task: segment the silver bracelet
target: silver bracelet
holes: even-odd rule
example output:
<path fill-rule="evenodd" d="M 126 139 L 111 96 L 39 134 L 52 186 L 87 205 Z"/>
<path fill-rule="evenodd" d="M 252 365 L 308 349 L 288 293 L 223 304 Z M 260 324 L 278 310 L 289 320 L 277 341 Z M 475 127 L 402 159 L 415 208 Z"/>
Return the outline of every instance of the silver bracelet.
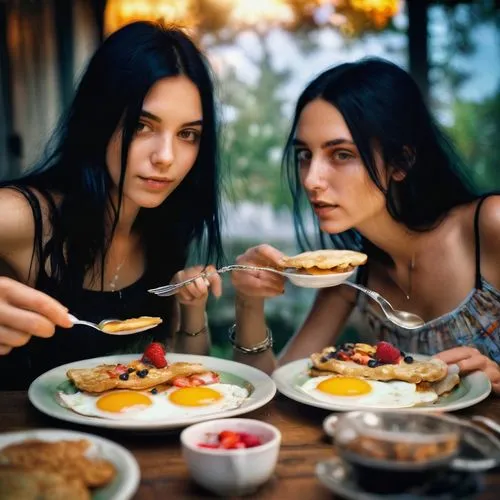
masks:
<path fill-rule="evenodd" d="M 267 334 L 265 339 L 252 347 L 248 348 L 240 345 L 236 343 L 235 339 L 236 329 L 236 324 L 233 324 L 230 328 L 228 333 L 228 337 L 230 342 L 235 350 L 244 354 L 256 354 L 261 353 L 273 347 L 273 339 L 271 330 L 266 326 L 266 332 Z"/>
<path fill-rule="evenodd" d="M 179 330 L 175 333 L 179 334 L 183 334 L 191 337 L 195 337 L 199 335 L 204 333 L 208 333 L 208 326 L 204 324 L 203 328 L 196 332 L 191 333 L 184 330 Z"/>

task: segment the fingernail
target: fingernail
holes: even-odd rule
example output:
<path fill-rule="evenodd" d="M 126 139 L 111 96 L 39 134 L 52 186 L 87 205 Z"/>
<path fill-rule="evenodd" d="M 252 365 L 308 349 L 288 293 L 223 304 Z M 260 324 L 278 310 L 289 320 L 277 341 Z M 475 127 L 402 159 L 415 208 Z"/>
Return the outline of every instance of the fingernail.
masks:
<path fill-rule="evenodd" d="M 453 364 L 448 366 L 448 374 L 450 375 L 454 374 L 458 374 L 460 372 L 460 368 L 459 368 L 458 364 Z"/>

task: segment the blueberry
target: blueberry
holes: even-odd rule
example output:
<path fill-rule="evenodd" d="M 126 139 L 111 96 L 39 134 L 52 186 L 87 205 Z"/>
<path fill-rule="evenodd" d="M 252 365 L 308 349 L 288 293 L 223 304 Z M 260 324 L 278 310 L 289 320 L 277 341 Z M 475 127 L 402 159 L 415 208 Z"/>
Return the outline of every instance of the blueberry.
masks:
<path fill-rule="evenodd" d="M 404 357 L 402 358 L 406 357 L 406 355 L 403 351 L 400 351 L 400 356 Z"/>
<path fill-rule="evenodd" d="M 412 356 L 405 356 L 404 359 L 405 363 L 412 364 L 414 360 Z"/>
<path fill-rule="evenodd" d="M 140 378 L 145 378 L 147 375 L 149 371 L 150 370 L 145 369 L 137 371 L 137 376 Z"/>
<path fill-rule="evenodd" d="M 129 373 L 125 372 L 126 373 L 121 373 L 119 376 L 120 379 L 125 381 L 129 379 Z"/>
<path fill-rule="evenodd" d="M 377 361 L 374 359 L 370 359 L 368 362 L 368 367 L 373 368 L 377 366 Z"/>
<path fill-rule="evenodd" d="M 149 392 L 154 395 L 158 393 L 158 390 L 155 388 L 154 388 Z"/>
<path fill-rule="evenodd" d="M 335 358 L 336 354 L 336 352 L 334 351 L 330 351 L 330 353 L 329 351 L 325 357 L 328 359 L 330 359 Z"/>
<path fill-rule="evenodd" d="M 135 369 L 131 367 L 128 368 L 128 373 L 132 373 L 135 372 Z"/>
<path fill-rule="evenodd" d="M 320 362 L 323 363 L 327 362 L 328 360 L 328 358 L 324 356 L 323 355 L 320 359 Z"/>

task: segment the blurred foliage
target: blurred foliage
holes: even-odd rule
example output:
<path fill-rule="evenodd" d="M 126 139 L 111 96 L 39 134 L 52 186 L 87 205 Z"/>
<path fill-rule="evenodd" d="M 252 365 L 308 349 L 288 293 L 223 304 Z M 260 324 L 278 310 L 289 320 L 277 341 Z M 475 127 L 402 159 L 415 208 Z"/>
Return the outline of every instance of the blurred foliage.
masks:
<path fill-rule="evenodd" d="M 287 102 L 282 95 L 284 86 L 289 80 L 290 72 L 286 70 L 278 70 L 273 68 L 265 36 L 256 36 L 259 41 L 262 55 L 260 60 L 253 61 L 259 69 L 259 76 L 255 83 L 243 82 L 234 69 L 230 66 L 221 86 L 221 99 L 228 111 L 235 114 L 234 119 L 229 119 L 225 127 L 223 146 L 223 157 L 230 171 L 232 197 L 236 200 L 248 200 L 260 203 L 267 201 L 277 207 L 290 204 L 290 196 L 288 190 L 282 186 L 280 170 L 282 149 L 289 124 L 282 107 Z"/>
<path fill-rule="evenodd" d="M 490 97 L 479 103 L 456 100 L 453 106 L 453 112 L 455 119 L 454 126 L 449 129 L 450 134 L 469 166 L 472 179 L 482 191 L 490 191 L 500 188 L 500 170 L 498 166 L 498 157 L 497 148 L 500 143 L 500 86 L 494 96 Z"/>

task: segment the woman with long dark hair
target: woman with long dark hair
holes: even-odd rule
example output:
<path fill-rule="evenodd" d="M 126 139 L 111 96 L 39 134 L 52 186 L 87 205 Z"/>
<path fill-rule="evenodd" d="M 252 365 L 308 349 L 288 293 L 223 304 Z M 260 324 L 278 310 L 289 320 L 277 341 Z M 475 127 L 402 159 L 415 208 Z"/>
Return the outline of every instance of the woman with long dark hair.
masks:
<path fill-rule="evenodd" d="M 180 30 L 146 22 L 137 22 L 124 27 L 105 40 L 91 59 L 78 87 L 72 104 L 49 144 L 45 155 L 38 165 L 20 178 L 0 184 L 0 354 L 0 371 L 11 374 L 10 385 L 24 386 L 43 371 L 66 362 L 117 352 L 136 352 L 153 338 L 171 344 L 174 331 L 178 349 L 201 353 L 208 351 L 205 311 L 208 284 L 212 285 L 213 293 L 220 294 L 220 278 L 212 275 L 210 283 L 200 280 L 172 301 L 147 294 L 148 289 L 197 272 L 199 268 L 185 269 L 191 247 L 201 251 L 197 257 L 203 265 L 222 258 L 219 218 L 220 204 L 216 114 L 212 81 L 207 63 L 192 41 Z M 163 325 L 144 333 L 125 337 L 105 335 L 85 327 L 72 327 L 68 311 L 81 319 L 98 322 L 105 318 L 128 318 L 140 316 L 161 316 Z"/>
<path fill-rule="evenodd" d="M 390 341 L 403 351 L 435 355 L 451 364 L 457 364 L 463 373 L 481 369 L 490 377 L 496 391 L 500 393 L 500 268 L 497 263 L 500 247 L 500 197 L 494 195 L 478 197 L 464 177 L 460 159 L 430 114 L 415 83 L 407 73 L 392 63 L 376 59 L 367 59 L 329 69 L 316 78 L 300 96 L 286 149 L 285 165 L 294 199 L 294 211 L 298 241 L 303 248 L 314 246 L 305 228 L 302 212 L 309 206 L 318 225 L 320 246 L 360 250 L 368 255 L 368 262 L 358 272 L 358 280 L 387 298 L 395 308 L 416 313 L 427 322 L 416 331 L 399 328 L 384 318 L 378 309 L 350 287 L 340 286 L 321 290 L 305 322 L 280 358 L 280 364 L 304 357 L 334 343 L 352 310 L 358 306 L 378 339 Z M 283 293 L 284 279 L 268 273 L 233 273 L 233 282 L 238 291 L 236 304 L 237 322 L 232 337 L 238 359 L 271 372 L 276 361 L 269 348 L 271 335 L 265 324 L 263 299 Z M 238 259 L 238 263 L 276 265 L 282 255 L 277 249 L 264 245 L 250 249 Z"/>

